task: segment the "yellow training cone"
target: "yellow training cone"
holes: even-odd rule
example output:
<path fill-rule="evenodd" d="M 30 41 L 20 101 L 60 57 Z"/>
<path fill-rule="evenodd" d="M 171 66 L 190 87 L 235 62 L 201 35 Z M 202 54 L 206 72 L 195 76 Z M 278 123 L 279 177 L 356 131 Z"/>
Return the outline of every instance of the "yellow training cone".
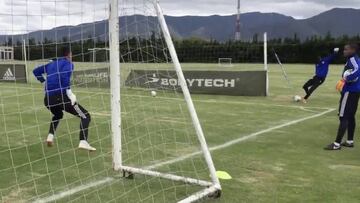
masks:
<path fill-rule="evenodd" d="M 218 171 L 217 170 L 216 175 L 219 179 L 228 180 L 232 179 L 232 178 L 227 172 L 223 171 Z"/>

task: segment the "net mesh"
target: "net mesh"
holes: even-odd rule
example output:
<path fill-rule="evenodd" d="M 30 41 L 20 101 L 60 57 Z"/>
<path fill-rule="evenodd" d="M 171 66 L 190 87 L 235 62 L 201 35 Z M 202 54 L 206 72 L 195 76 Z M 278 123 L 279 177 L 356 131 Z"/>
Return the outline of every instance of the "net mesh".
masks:
<path fill-rule="evenodd" d="M 14 61 L 0 62 L 0 197 L 2 202 L 54 202 L 173 202 L 182 199 L 199 190 L 199 187 L 150 176 L 137 175 L 131 180 L 121 178 L 121 174 L 112 170 L 111 117 L 110 103 L 109 74 L 108 25 L 109 7 L 107 1 L 87 0 L 5 0 L 0 3 L 0 45 L 14 48 Z M 122 147 L 123 165 L 154 170 L 197 179 L 209 180 L 209 174 L 185 102 L 177 84 L 164 87 L 155 82 L 162 78 L 174 77 L 173 66 L 151 0 L 119 0 L 120 26 Z M 61 49 L 66 46 L 70 46 L 73 53 L 74 72 L 72 76 L 72 88 L 80 104 L 88 110 L 92 118 L 89 130 L 89 143 L 98 149 L 91 154 L 77 149 L 79 141 L 79 118 L 66 113 L 56 132 L 55 147 L 49 148 L 44 144 L 48 131 L 52 115 L 44 105 L 44 87 L 34 77 L 32 73 L 33 69 L 61 56 Z M 9 69 L 14 76 L 14 80 L 4 80 L 3 76 Z"/>

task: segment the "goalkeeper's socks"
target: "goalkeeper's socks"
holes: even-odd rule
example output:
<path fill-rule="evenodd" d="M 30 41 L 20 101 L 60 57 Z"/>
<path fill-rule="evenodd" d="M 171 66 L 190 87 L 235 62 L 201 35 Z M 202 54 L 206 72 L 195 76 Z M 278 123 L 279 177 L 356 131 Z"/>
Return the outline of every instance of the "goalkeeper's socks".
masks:
<path fill-rule="evenodd" d="M 86 150 L 91 151 L 96 151 L 96 148 L 95 148 L 91 146 L 90 145 L 86 140 L 81 140 L 79 144 L 79 147 L 77 148 Z"/>
<path fill-rule="evenodd" d="M 49 132 L 46 142 L 47 142 L 47 146 L 50 147 L 52 147 L 54 143 L 54 135 L 50 133 Z"/>

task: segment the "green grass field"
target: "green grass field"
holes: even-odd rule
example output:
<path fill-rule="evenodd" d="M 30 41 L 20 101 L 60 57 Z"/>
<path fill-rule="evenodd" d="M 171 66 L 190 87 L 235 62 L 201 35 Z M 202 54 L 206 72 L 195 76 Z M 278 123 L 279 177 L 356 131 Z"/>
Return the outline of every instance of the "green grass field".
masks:
<path fill-rule="evenodd" d="M 292 102 L 292 97 L 297 94 L 302 95 L 301 85 L 313 75 L 313 65 L 285 65 L 294 88 L 288 88 L 278 65 L 270 65 L 270 97 L 241 97 L 202 95 L 193 95 L 193 99 L 207 139 L 217 169 L 227 171 L 234 179 L 222 180 L 223 196 L 216 200 L 205 200 L 205 202 L 358 202 L 360 198 L 359 182 L 360 162 L 360 148 L 346 149 L 335 152 L 328 152 L 321 149 L 335 138 L 338 122 L 336 112 L 339 96 L 334 87 L 341 71 L 341 66 L 332 66 L 328 80 L 313 96 L 306 105 Z M 90 143 L 99 150 L 93 154 L 77 150 L 79 119 L 66 115 L 57 132 L 56 146 L 48 149 L 44 144 L 51 115 L 43 105 L 42 87 L 31 79 L 29 84 L 0 83 L 0 196 L 2 202 L 32 202 L 38 200 L 62 202 L 176 202 L 202 188 L 152 177 L 137 175 L 134 180 L 123 179 L 119 173 L 112 170 L 110 124 L 110 101 L 109 90 L 92 88 L 75 88 L 74 90 L 81 104 L 92 113 L 92 121 L 90 131 Z M 184 102 L 179 94 L 168 92 L 158 92 L 156 99 L 146 90 L 122 89 L 122 106 L 123 160 L 129 166 L 148 167 L 199 151 L 199 146 Z M 155 170 L 209 180 L 209 174 L 201 156 L 193 156 L 184 160 L 154 168 Z M 231 68 L 220 69 L 217 65 L 205 64 L 184 64 L 184 70 L 249 70 L 262 68 L 260 64 L 238 64 Z M 132 68 L 144 68 L 140 65 L 127 64 L 125 69 Z M 89 64 L 76 64 L 80 69 L 88 68 Z M 93 187 L 84 187 L 100 181 L 104 182 Z M 222 145 L 235 140 L 239 141 L 230 145 Z M 36 63 L 30 63 L 29 72 L 31 68 Z M 107 64 L 96 64 L 100 67 Z"/>

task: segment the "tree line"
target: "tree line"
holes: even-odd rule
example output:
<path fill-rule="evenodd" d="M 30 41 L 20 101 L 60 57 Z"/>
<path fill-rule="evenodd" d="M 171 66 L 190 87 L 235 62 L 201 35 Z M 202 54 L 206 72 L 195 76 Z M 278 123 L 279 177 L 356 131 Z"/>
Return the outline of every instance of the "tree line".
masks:
<path fill-rule="evenodd" d="M 225 42 L 221 42 L 214 40 L 206 40 L 197 38 L 181 39 L 175 39 L 174 43 L 180 62 L 185 63 L 217 63 L 219 58 L 232 58 L 233 63 L 262 63 L 264 58 L 264 43 L 256 33 L 252 40 L 247 42 L 230 40 Z M 282 38 L 272 39 L 268 41 L 268 58 L 270 63 L 276 62 L 273 52 L 274 50 L 278 54 L 284 63 L 315 63 L 319 57 L 327 55 L 336 47 L 342 48 L 347 42 L 360 42 L 360 35 L 350 37 L 345 35 L 337 38 L 333 37 L 328 33 L 325 37 L 313 36 L 301 41 L 296 34 L 291 38 Z M 33 39 L 29 39 L 26 47 L 27 57 L 28 60 L 50 59 L 55 58 L 60 55 L 62 47 L 70 45 L 74 56 L 74 61 L 91 62 L 94 60 L 94 52 L 89 50 L 96 47 L 103 48 L 107 47 L 107 42 L 98 38 L 96 40 L 90 37 L 84 40 L 78 40 L 71 42 L 67 38 L 63 38 L 61 42 L 56 43 L 48 39 L 43 40 L 43 42 L 37 42 Z M 146 62 L 150 63 L 161 62 L 169 62 L 171 59 L 162 36 L 157 36 L 153 33 L 150 37 L 146 38 L 133 37 L 128 39 L 122 39 L 120 45 L 121 62 Z M 14 47 L 14 55 L 16 60 L 23 60 L 24 55 L 21 42 L 14 43 L 10 40 L 2 44 Z M 102 50 L 96 52 L 96 62 L 102 62 L 107 61 L 110 57 L 108 51 Z M 344 63 L 343 57 L 338 57 L 335 63 Z"/>

